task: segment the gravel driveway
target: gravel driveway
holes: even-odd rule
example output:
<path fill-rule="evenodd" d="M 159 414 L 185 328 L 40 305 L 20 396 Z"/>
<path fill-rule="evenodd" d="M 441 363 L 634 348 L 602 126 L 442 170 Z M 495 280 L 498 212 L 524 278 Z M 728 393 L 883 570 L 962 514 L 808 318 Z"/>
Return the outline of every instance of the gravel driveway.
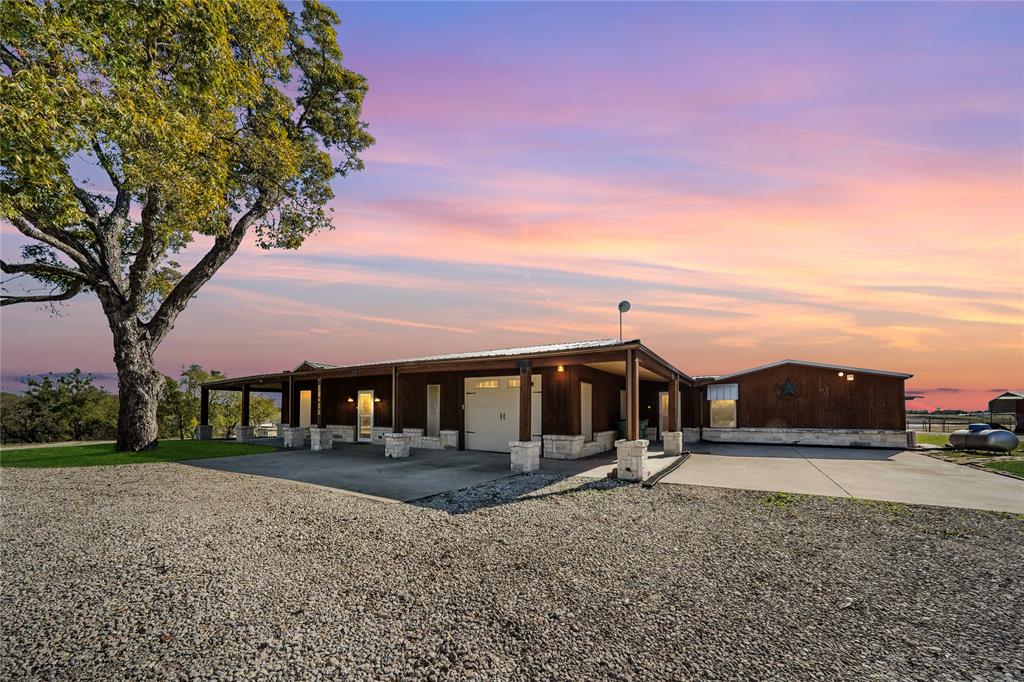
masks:
<path fill-rule="evenodd" d="M 782 506 L 766 504 L 767 493 L 674 485 L 646 489 L 604 481 L 524 475 L 412 505 L 380 503 L 309 485 L 169 464 L 55 470 L 3 470 L 0 678 L 243 678 L 259 677 L 383 679 L 691 678 L 748 679 L 1024 679 L 1024 520 L 1004 514 L 821 498 L 775 498 Z"/>

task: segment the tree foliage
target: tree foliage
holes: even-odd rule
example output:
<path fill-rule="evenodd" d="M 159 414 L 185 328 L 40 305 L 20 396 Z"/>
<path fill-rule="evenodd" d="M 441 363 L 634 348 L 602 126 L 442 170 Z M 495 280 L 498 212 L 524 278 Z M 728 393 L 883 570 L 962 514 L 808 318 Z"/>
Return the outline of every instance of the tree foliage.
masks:
<path fill-rule="evenodd" d="M 333 196 L 331 179 L 363 168 L 358 155 L 374 141 L 359 117 L 367 87 L 364 77 L 344 67 L 334 27 L 339 18 L 318 0 L 306 0 L 297 14 L 282 3 L 265 0 L 225 0 L 221 2 L 97 2 L 90 0 L 0 2 L 0 215 L 31 241 L 19 262 L 0 261 L 3 272 L 38 284 L 2 295 L 0 303 L 54 303 L 88 291 L 97 296 L 113 333 L 121 403 L 120 417 L 130 431 L 156 431 L 155 399 L 162 378 L 152 370 L 152 356 L 182 310 L 250 233 L 261 247 L 297 248 L 310 233 L 331 226 L 324 207 Z M 123 433 L 120 425 L 118 444 L 134 450 L 152 446 L 153 433 Z M 198 239 L 206 250 L 183 269 L 177 255 Z"/>
<path fill-rule="evenodd" d="M 112 438 L 116 428 L 117 398 L 93 383 L 95 378 L 76 369 L 65 375 L 46 374 L 40 377 L 25 377 L 24 382 L 28 388 L 21 394 L 5 393 L 0 414 L 0 431 L 5 442 L 49 442 L 79 440 L 99 440 Z"/>
<path fill-rule="evenodd" d="M 26 377 L 23 382 L 27 388 L 21 393 L 0 393 L 0 439 L 4 442 L 55 442 L 77 440 L 109 440 L 115 437 L 118 411 L 117 397 L 95 385 L 93 376 L 77 370 L 63 375 L 51 373 L 37 377 Z M 158 408 L 159 435 L 165 439 L 192 439 L 199 421 L 200 401 L 200 387 L 203 382 L 227 377 L 217 372 L 209 372 L 194 363 L 183 370 L 179 378 L 165 377 Z M 241 420 L 241 392 L 212 392 L 210 419 L 217 437 L 233 437 Z M 254 393 L 250 395 L 250 424 L 276 423 L 280 413 L 279 408 L 271 398 Z"/>

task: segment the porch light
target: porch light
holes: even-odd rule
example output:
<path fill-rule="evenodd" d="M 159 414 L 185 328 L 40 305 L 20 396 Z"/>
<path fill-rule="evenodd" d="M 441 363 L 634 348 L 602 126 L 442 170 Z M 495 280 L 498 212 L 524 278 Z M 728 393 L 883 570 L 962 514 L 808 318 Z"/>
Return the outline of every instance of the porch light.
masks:
<path fill-rule="evenodd" d="M 844 376 L 844 372 L 843 371 L 839 371 L 838 374 L 839 377 L 843 377 Z"/>
<path fill-rule="evenodd" d="M 374 402 L 378 403 L 382 401 L 381 400 L 379 397 L 376 397 L 374 400 Z"/>
<path fill-rule="evenodd" d="M 557 368 L 557 372 L 561 373 L 565 371 L 563 365 L 558 365 Z"/>
<path fill-rule="evenodd" d="M 852 374 L 848 374 L 846 378 L 847 378 L 847 381 L 854 381 L 854 375 Z"/>
<path fill-rule="evenodd" d="M 354 402 L 354 398 L 350 396 L 349 398 L 348 396 L 347 402 L 352 403 Z"/>

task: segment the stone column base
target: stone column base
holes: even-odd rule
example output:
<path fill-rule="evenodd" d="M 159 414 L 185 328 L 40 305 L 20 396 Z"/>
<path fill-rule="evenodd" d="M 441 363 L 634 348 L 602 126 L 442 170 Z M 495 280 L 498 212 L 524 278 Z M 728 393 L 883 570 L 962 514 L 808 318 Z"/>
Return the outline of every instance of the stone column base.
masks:
<path fill-rule="evenodd" d="M 617 451 L 617 476 L 619 480 L 632 481 L 642 481 L 650 475 L 650 470 L 648 462 L 648 440 L 642 439 L 633 441 L 625 440 L 619 440 L 615 443 Z"/>
<path fill-rule="evenodd" d="M 539 470 L 540 466 L 541 441 L 514 441 L 509 443 L 511 451 L 511 470 L 515 472 L 529 472 Z"/>
<path fill-rule="evenodd" d="M 401 432 L 411 436 L 411 447 L 417 448 L 421 447 L 421 440 L 425 430 L 421 428 L 403 428 Z"/>
<path fill-rule="evenodd" d="M 656 442 L 658 439 L 658 427 L 647 427 L 644 437 L 651 442 Z"/>
<path fill-rule="evenodd" d="M 254 440 L 255 428 L 251 426 L 243 426 L 241 425 L 237 427 L 236 441 L 241 442 L 245 442 Z"/>
<path fill-rule="evenodd" d="M 284 442 L 283 443 L 284 447 L 293 448 L 303 448 L 305 444 L 304 442 L 305 430 L 301 427 L 297 427 L 285 426 L 283 437 Z"/>
<path fill-rule="evenodd" d="M 284 434 L 284 430 L 290 426 L 286 423 L 276 423 L 276 437 L 283 438 Z"/>
<path fill-rule="evenodd" d="M 388 433 L 384 435 L 385 443 L 385 457 L 398 458 L 404 458 L 409 457 L 412 438 L 412 434 L 398 433 Z"/>
<path fill-rule="evenodd" d="M 682 454 L 683 448 L 683 434 L 680 430 L 673 432 L 665 432 L 662 434 L 664 450 L 664 454 L 673 456 Z"/>
<path fill-rule="evenodd" d="M 333 431 L 333 435 L 334 439 L 339 440 L 345 443 L 354 443 L 356 440 L 356 427 L 349 425 L 328 425 L 327 428 Z"/>
<path fill-rule="evenodd" d="M 441 439 L 442 448 L 447 449 L 458 449 L 458 440 L 459 432 L 456 430 L 443 430 L 439 432 L 440 441 Z"/>
<path fill-rule="evenodd" d="M 311 450 L 316 451 L 333 449 L 333 429 L 325 427 L 324 428 L 310 427 L 311 446 Z"/>
<path fill-rule="evenodd" d="M 213 427 L 210 425 L 197 425 L 195 432 L 195 440 L 212 440 L 213 436 Z"/>
<path fill-rule="evenodd" d="M 584 452 L 584 435 L 560 435 L 546 434 L 542 436 L 543 446 L 543 457 L 550 459 L 573 460 L 582 458 L 586 456 Z"/>

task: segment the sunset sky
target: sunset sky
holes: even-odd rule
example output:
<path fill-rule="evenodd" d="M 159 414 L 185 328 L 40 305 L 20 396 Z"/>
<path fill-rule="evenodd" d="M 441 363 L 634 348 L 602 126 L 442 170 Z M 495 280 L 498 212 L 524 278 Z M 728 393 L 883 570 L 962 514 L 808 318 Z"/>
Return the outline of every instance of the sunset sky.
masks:
<path fill-rule="evenodd" d="M 248 243 L 192 302 L 157 355 L 158 368 L 171 375 L 190 362 L 235 375 L 292 368 L 304 359 L 343 363 L 618 335 L 616 302 L 630 299 L 625 330 L 689 374 L 723 373 L 788 357 L 913 373 L 907 389 L 925 394 L 909 408 L 981 408 L 996 391 L 1024 388 L 1024 9 L 1021 4 L 378 4 L 339 5 L 346 62 L 370 81 L 364 116 L 378 142 L 365 156 L 366 172 L 337 181 L 333 231 L 311 237 L 299 251 L 263 252 Z M 2 383 L 11 390 L 25 374 L 79 368 L 107 377 L 113 370 L 110 334 L 94 297 L 81 297 L 56 318 L 28 305 L 3 308 Z M 5 225 L 1 241 L 5 260 L 15 258 L 22 240 Z"/>

